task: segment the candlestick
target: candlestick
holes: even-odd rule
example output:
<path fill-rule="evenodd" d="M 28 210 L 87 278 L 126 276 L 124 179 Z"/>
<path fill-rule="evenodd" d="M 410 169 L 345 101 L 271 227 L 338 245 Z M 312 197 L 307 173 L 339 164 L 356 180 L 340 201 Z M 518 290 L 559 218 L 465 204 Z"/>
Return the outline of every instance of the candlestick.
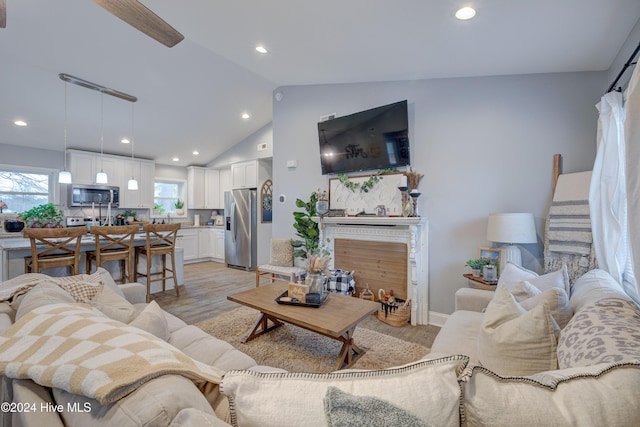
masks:
<path fill-rule="evenodd" d="M 418 211 L 418 207 L 417 203 L 418 197 L 422 194 L 418 192 L 414 190 L 408 194 L 411 196 L 413 204 L 413 211 L 411 215 L 413 217 L 419 217 Z"/>

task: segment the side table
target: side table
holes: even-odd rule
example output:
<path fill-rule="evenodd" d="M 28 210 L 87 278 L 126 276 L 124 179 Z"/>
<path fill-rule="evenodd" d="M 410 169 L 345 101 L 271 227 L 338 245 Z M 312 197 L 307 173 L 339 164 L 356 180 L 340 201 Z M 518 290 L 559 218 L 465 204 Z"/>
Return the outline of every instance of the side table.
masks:
<path fill-rule="evenodd" d="M 471 274 L 462 274 L 468 281 L 468 286 L 471 288 L 487 290 L 491 291 L 495 291 L 497 283 L 497 281 L 485 281 L 482 276 L 474 276 Z"/>

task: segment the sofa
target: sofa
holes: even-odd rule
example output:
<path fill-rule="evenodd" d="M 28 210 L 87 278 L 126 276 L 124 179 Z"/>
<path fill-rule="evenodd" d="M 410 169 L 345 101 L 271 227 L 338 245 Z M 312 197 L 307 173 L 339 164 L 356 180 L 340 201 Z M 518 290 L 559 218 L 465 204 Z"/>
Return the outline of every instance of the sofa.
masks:
<path fill-rule="evenodd" d="M 265 366 L 257 366 L 253 359 L 150 304 L 139 304 L 146 296 L 137 284 L 117 286 L 104 271 L 81 278 L 82 285 L 69 285 L 78 278 L 67 278 L 51 287 L 50 279 L 26 275 L 21 280 L 31 286 L 25 295 L 15 291 L 25 285 L 5 282 L 0 288 L 0 301 L 14 295 L 0 306 L 0 367 L 7 369 L 3 347 L 7 338 L 22 335 L 14 330 L 21 323 L 33 324 L 39 317 L 63 313 L 66 317 L 85 316 L 90 309 L 107 315 L 108 320 L 96 315 L 98 324 L 155 336 L 154 346 L 164 342 L 188 356 L 179 363 L 202 362 L 194 372 L 168 372 L 106 395 L 94 399 L 56 387 L 44 387 L 28 379 L 15 379 L 20 369 L 8 369 L 13 373 L 2 378 L 0 393 L 3 402 L 13 405 L 2 410 L 2 425 L 82 425 L 146 425 L 323 426 L 460 426 L 539 426 L 639 426 L 640 420 L 640 311 L 608 274 L 600 270 L 592 270 L 570 285 L 565 268 L 542 276 L 515 266 L 507 266 L 495 292 L 461 288 L 456 294 L 456 311 L 450 316 L 434 341 L 430 355 L 406 365 L 375 371 L 352 369 L 324 374 L 288 372 Z M 134 309 L 115 297 L 81 294 L 98 281 L 103 289 L 117 288 Z M 69 307 L 60 302 L 60 286 L 85 302 Z M 28 404 L 38 403 L 33 412 Z"/>
<path fill-rule="evenodd" d="M 226 400 L 217 390 L 223 372 L 234 369 L 277 370 L 256 365 L 256 361 L 230 345 L 207 334 L 161 309 L 155 302 L 145 303 L 146 287 L 136 283 L 117 285 L 106 270 L 99 268 L 95 274 L 58 278 L 37 274 L 26 274 L 0 284 L 0 365 L 6 375 L 0 377 L 0 392 L 2 407 L 0 425 L 8 427 L 27 426 L 174 426 L 229 425 L 223 421 L 228 412 Z M 78 358 L 85 352 L 90 356 L 80 362 L 63 360 L 68 365 L 52 373 L 40 367 L 48 361 Z M 55 335 L 42 331 L 34 343 L 25 340 L 34 340 L 32 330 L 40 328 L 56 329 L 50 325 L 61 325 Z M 123 375 L 122 383 L 104 388 L 105 379 L 98 373 L 108 373 L 116 382 Z M 44 357 L 31 350 L 38 347 Z M 38 384 L 29 377 L 38 378 Z"/>
<path fill-rule="evenodd" d="M 602 270 L 591 270 L 571 285 L 566 267 L 542 276 L 512 264 L 502 274 L 495 292 L 464 288 L 456 292 L 456 310 L 447 320 L 433 343 L 431 351 L 424 359 L 402 366 L 379 371 L 346 370 L 327 374 L 290 373 L 270 373 L 236 370 L 225 373 L 220 391 L 229 398 L 232 425 L 247 426 L 404 425 L 467 426 L 640 426 L 640 311 L 610 276 Z M 413 415 L 418 419 L 406 422 L 406 415 Z"/>

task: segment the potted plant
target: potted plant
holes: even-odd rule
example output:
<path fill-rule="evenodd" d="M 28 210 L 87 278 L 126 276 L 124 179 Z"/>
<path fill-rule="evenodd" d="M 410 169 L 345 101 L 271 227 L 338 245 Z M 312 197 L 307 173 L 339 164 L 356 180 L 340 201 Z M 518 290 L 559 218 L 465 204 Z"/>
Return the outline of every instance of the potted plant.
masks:
<path fill-rule="evenodd" d="M 317 199 L 317 193 L 312 193 L 308 202 L 298 199 L 296 201 L 296 207 L 304 209 L 304 212 L 297 211 L 293 213 L 295 221 L 293 225 L 296 231 L 296 235 L 303 240 L 293 240 L 292 245 L 294 249 L 293 255 L 302 259 L 306 259 L 319 249 L 319 225 L 311 218 L 317 215 L 315 210 Z"/>
<path fill-rule="evenodd" d="M 18 215 L 20 219 L 26 223 L 29 228 L 62 228 L 63 214 L 62 210 L 58 208 L 58 206 L 52 203 L 49 203 L 36 206 L 27 211 L 23 212 Z"/>
<path fill-rule="evenodd" d="M 126 210 L 124 213 L 124 216 L 126 220 L 129 224 L 133 223 L 136 219 L 136 214 L 134 211 L 130 210 Z"/>
<path fill-rule="evenodd" d="M 471 267 L 472 271 L 474 277 L 479 277 L 481 274 L 482 267 L 487 264 L 487 260 L 486 260 L 482 258 L 479 258 L 475 259 L 469 259 L 466 263 L 465 265 Z"/>
<path fill-rule="evenodd" d="M 164 209 L 165 210 L 163 205 L 159 203 L 154 203 L 154 206 L 153 211 L 154 215 L 161 215 L 164 213 Z"/>
<path fill-rule="evenodd" d="M 178 199 L 175 203 L 174 205 L 176 209 L 176 214 L 179 215 L 183 215 L 184 213 L 184 201 Z"/>

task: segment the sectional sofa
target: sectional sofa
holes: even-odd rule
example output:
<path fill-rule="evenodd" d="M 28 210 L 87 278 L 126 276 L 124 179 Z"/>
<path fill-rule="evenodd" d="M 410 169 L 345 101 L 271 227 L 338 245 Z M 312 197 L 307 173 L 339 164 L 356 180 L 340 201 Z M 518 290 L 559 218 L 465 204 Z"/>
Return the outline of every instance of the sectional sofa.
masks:
<path fill-rule="evenodd" d="M 640 423 L 640 311 L 605 272 L 593 269 L 570 286 L 565 270 L 541 276 L 513 266 L 503 274 L 496 293 L 462 288 L 456 295 L 457 310 L 448 319 L 425 359 L 381 371 L 346 370 L 327 374 L 292 373 L 256 364 L 252 358 L 160 309 L 155 303 L 145 304 L 145 288 L 136 284 L 117 286 L 105 270 L 65 279 L 31 274 L 0 284 L 0 367 L 4 374 L 0 386 L 2 426 L 48 426 L 231 425 L 247 426 L 430 425 L 434 426 L 483 425 L 601 425 L 632 426 Z"/>

